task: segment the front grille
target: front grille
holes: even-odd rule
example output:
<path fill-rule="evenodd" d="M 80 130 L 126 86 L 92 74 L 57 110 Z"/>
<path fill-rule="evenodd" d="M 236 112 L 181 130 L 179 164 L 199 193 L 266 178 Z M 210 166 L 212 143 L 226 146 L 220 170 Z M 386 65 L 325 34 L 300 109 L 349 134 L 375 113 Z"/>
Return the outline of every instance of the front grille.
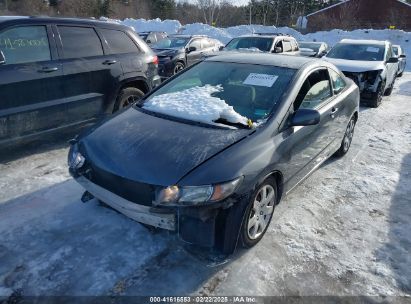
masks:
<path fill-rule="evenodd" d="M 95 166 L 91 165 L 87 171 L 87 178 L 92 182 L 122 197 L 123 198 L 140 205 L 151 206 L 152 202 L 155 198 L 155 186 L 130 180 L 111 173 L 101 169 Z"/>

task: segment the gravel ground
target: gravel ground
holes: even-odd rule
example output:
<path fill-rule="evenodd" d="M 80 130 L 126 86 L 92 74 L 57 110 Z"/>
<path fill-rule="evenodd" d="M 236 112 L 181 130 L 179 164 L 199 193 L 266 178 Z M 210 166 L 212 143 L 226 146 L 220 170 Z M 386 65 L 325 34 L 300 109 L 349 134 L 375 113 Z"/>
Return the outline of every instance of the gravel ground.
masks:
<path fill-rule="evenodd" d="M 257 246 L 250 250 L 241 250 L 224 260 L 191 248 L 185 248 L 177 242 L 175 236 L 164 231 L 153 233 L 137 223 L 93 201 L 83 205 L 79 199 L 83 191 L 66 173 L 66 146 L 20 157 L 16 160 L 0 161 L 0 296 L 14 298 L 23 295 L 264 295 L 403 296 L 411 296 L 411 73 L 406 73 L 397 83 L 392 96 L 386 97 L 378 109 L 362 108 L 351 151 L 343 159 L 331 159 L 291 193 L 277 208 L 267 234 Z"/>

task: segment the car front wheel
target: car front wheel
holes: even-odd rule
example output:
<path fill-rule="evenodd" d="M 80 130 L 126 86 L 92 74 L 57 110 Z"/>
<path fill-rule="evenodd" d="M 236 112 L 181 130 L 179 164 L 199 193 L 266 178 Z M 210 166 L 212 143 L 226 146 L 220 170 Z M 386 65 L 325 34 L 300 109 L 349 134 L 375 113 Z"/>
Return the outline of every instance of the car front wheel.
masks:
<path fill-rule="evenodd" d="M 277 188 L 275 179 L 270 177 L 261 184 L 254 193 L 247 208 L 241 229 L 241 233 L 242 243 L 244 247 L 249 248 L 258 243 L 262 238 L 267 230 L 273 215 L 277 199 Z"/>
<path fill-rule="evenodd" d="M 381 104 L 384 93 L 385 87 L 385 81 L 381 81 L 379 85 L 376 92 L 375 92 L 370 104 L 372 106 L 370 107 L 376 108 Z"/>
<path fill-rule="evenodd" d="M 144 93 L 140 90 L 136 88 L 132 87 L 128 87 L 121 90 L 117 98 L 113 113 L 123 108 L 140 100 L 144 95 Z"/>
<path fill-rule="evenodd" d="M 174 67 L 173 73 L 174 75 L 182 71 L 182 69 L 183 71 L 185 67 L 184 63 L 180 62 L 177 62 Z"/>

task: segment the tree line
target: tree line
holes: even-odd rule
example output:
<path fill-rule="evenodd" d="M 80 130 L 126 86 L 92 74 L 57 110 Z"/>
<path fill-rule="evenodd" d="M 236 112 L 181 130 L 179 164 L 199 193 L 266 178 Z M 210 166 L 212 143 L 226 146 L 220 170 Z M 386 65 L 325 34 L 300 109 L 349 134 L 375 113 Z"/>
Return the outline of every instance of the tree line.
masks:
<path fill-rule="evenodd" d="M 303 16 L 341 1 L 339 0 L 250 0 L 247 5 L 240 6 L 235 5 L 235 1 L 223 0 L 110 0 L 0 0 L 0 14 L 68 16 L 75 17 L 93 17 L 98 18 L 102 16 L 119 19 L 130 18 L 140 18 L 151 19 L 155 18 L 168 19 L 177 19 L 183 24 L 201 22 L 215 26 L 224 27 L 249 23 L 280 26 L 295 26 L 299 16 Z"/>

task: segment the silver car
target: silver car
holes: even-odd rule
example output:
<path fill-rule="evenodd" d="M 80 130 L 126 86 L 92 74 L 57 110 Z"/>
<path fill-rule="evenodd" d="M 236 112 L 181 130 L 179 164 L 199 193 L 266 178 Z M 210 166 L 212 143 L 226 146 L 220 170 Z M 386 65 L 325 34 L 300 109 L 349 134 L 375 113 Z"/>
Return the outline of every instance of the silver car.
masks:
<path fill-rule="evenodd" d="M 401 77 L 406 67 L 406 56 L 404 51 L 400 45 L 393 45 L 393 51 L 396 57 L 398 57 L 399 61 L 398 66 L 398 70 L 397 77 Z"/>
<path fill-rule="evenodd" d="M 366 40 L 357 40 L 343 39 L 331 49 L 323 59 L 334 64 L 348 77 L 354 80 L 360 89 L 361 95 L 361 100 L 373 107 L 378 107 L 381 103 L 383 95 L 387 96 L 391 94 L 397 76 L 399 59 L 395 55 L 392 48 L 392 44 L 388 41 Z"/>

